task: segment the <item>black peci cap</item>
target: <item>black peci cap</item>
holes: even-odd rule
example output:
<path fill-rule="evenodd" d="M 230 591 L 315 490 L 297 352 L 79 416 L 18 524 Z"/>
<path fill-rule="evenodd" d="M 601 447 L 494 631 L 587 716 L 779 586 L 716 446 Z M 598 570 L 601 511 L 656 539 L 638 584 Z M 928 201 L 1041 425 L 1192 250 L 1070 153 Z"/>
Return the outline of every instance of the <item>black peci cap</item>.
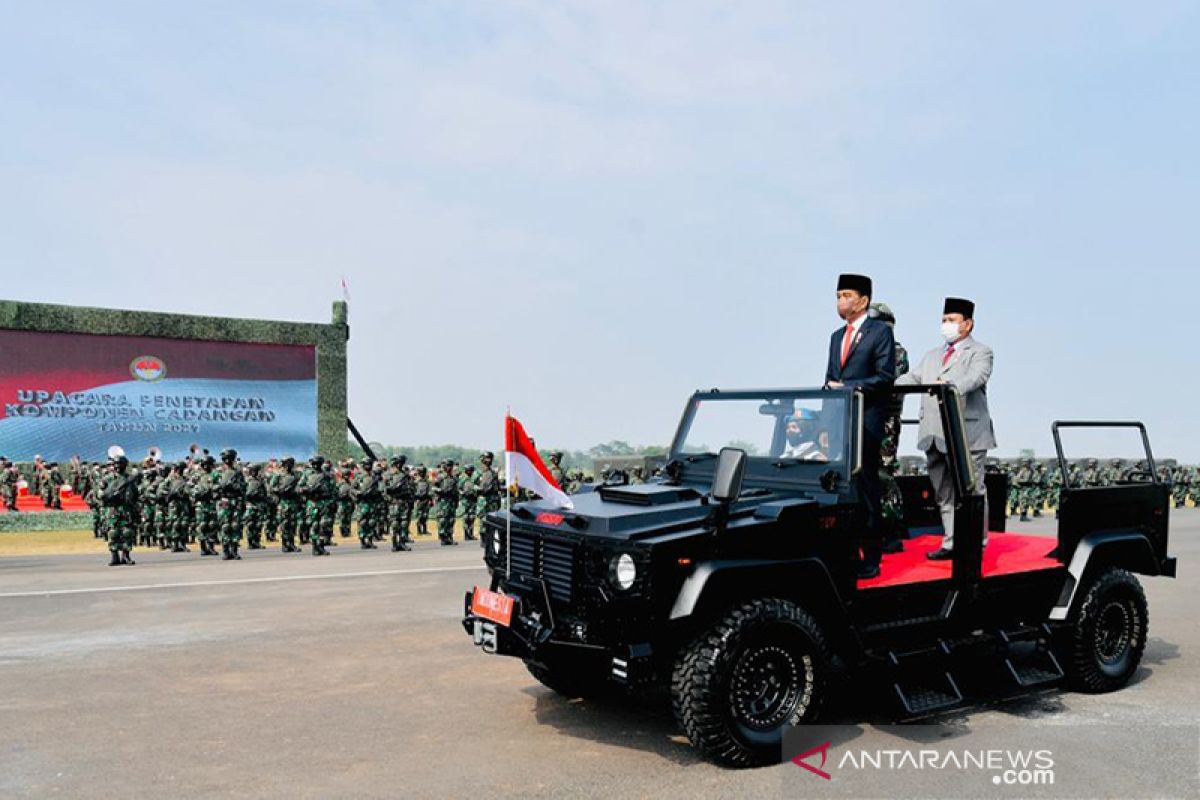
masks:
<path fill-rule="evenodd" d="M 872 279 L 867 276 L 855 274 L 843 274 L 839 276 L 837 291 L 850 290 L 856 291 L 860 294 L 866 296 L 872 296 L 873 291 Z"/>
<path fill-rule="evenodd" d="M 973 319 L 975 304 L 971 301 L 966 299 L 950 297 L 945 299 L 943 314 L 961 314 L 967 320 Z"/>

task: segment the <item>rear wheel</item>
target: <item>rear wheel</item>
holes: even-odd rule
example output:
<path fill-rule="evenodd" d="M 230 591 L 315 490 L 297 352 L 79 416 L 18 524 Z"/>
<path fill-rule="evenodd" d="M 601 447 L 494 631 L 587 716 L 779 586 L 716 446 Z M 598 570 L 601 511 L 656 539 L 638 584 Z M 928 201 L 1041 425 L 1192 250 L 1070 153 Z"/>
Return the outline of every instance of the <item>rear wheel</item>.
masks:
<path fill-rule="evenodd" d="M 1147 638 L 1148 612 L 1145 596 L 1140 584 L 1132 574 L 1122 568 L 1110 567 L 1098 573 L 1088 585 L 1072 627 L 1067 671 L 1070 683 L 1077 690 L 1095 693 L 1114 691 L 1126 685 L 1140 664 Z"/>
<path fill-rule="evenodd" d="M 672 675 L 672 700 L 676 718 L 693 745 L 709 759 L 725 766 L 744 767 L 780 762 L 783 735 L 793 726 L 815 720 L 826 693 L 830 669 L 827 642 L 814 618 L 790 601 L 767 597 L 735 607 L 680 651 Z"/>

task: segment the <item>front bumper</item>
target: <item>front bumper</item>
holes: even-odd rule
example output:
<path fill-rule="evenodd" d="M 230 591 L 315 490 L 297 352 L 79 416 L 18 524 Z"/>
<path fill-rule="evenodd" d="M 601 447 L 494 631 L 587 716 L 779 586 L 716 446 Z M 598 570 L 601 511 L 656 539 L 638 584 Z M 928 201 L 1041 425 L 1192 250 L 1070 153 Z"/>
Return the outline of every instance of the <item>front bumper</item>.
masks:
<path fill-rule="evenodd" d="M 553 617 L 548 618 L 534 598 L 514 592 L 507 593 L 515 599 L 510 625 L 506 626 L 475 614 L 472 607 L 473 590 L 465 592 L 462 624 L 465 632 L 472 637 L 473 644 L 488 654 L 514 657 L 547 665 L 584 662 L 596 667 L 612 682 L 630 687 L 652 683 L 655 679 L 655 670 L 650 643 L 608 645 L 580 640 L 583 636 L 569 637 L 572 622 L 561 621 L 557 636 Z"/>

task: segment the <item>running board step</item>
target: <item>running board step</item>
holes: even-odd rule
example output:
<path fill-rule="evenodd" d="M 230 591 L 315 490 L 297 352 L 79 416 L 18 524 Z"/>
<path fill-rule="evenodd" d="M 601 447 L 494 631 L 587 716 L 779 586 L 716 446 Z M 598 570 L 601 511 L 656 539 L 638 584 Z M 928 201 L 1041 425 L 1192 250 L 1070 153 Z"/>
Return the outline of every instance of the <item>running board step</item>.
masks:
<path fill-rule="evenodd" d="M 952 651 L 951 644 L 939 640 L 937 647 L 906 653 L 889 652 L 888 660 L 897 676 L 892 688 L 908 716 L 920 716 L 957 706 L 963 701 L 963 695 L 950 671 L 945 668 L 945 664 L 950 661 Z"/>
<path fill-rule="evenodd" d="M 998 631 L 999 637 L 1005 648 L 1004 664 L 1009 675 L 1020 688 L 1030 688 L 1055 682 L 1064 677 L 1065 672 L 1052 651 L 1050 645 L 1052 634 L 1049 627 L 1044 624 L 1034 628 L 1021 629 L 1014 631 Z"/>

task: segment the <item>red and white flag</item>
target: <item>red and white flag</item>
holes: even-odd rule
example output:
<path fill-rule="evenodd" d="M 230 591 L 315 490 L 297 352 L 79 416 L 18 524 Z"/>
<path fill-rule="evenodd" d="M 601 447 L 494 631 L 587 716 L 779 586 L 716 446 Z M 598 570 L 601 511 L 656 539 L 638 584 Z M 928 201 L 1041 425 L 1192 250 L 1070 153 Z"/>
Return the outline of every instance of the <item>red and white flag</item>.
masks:
<path fill-rule="evenodd" d="M 519 421 L 508 414 L 505 421 L 505 468 L 507 485 L 510 491 L 514 488 L 525 488 L 563 508 L 574 509 L 573 503 L 570 498 L 557 484 Z"/>

